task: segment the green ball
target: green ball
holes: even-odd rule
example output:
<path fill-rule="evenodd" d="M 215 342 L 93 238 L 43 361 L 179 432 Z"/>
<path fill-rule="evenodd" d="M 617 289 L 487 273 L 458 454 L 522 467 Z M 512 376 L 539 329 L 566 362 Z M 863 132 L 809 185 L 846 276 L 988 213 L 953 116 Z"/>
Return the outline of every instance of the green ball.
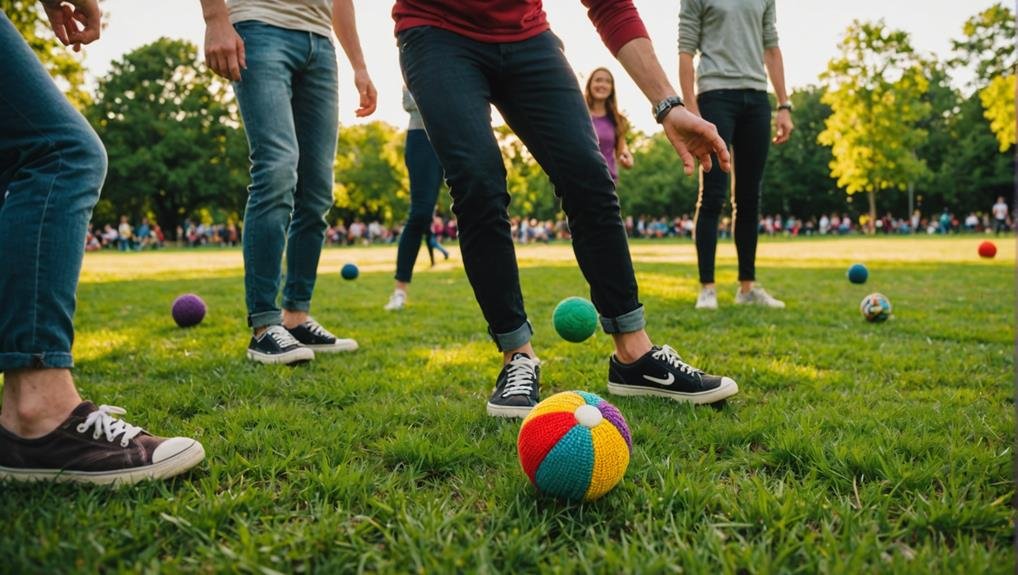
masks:
<path fill-rule="evenodd" d="M 563 339 L 575 343 L 581 342 L 589 338 L 596 330 L 598 323 L 598 315 L 592 303 L 585 299 L 578 297 L 570 297 L 561 301 L 554 310 L 553 315 L 554 328 Z"/>

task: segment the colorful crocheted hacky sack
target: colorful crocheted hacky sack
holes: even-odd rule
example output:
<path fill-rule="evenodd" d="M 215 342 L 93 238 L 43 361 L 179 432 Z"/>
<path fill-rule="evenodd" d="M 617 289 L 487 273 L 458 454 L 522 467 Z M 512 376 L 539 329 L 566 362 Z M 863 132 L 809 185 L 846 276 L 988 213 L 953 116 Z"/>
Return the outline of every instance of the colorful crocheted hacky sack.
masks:
<path fill-rule="evenodd" d="M 572 500 L 595 500 L 611 490 L 622 478 L 628 466 L 632 447 L 631 434 L 623 416 L 619 410 L 596 394 L 580 391 L 570 391 L 553 395 L 536 405 L 523 422 L 518 437 L 517 447 L 520 461 L 524 471 L 539 491 L 561 498 Z"/>

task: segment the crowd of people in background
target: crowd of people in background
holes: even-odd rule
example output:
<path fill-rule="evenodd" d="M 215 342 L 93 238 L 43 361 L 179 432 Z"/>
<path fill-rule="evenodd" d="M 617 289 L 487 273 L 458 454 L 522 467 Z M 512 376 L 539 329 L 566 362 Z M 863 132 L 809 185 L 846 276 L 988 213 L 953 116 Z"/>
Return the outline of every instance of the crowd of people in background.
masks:
<path fill-rule="evenodd" d="M 100 229 L 89 226 L 85 250 L 94 251 L 106 248 L 130 251 L 161 248 L 169 243 L 181 247 L 239 246 L 241 229 L 233 222 L 210 224 L 188 220 L 176 229 L 175 240 L 168 239 L 158 224 L 144 218 L 134 227 L 126 216 L 122 216 L 118 225 L 106 224 Z M 908 218 L 895 216 L 888 212 L 873 223 L 877 234 L 918 234 L 941 235 L 965 233 L 1009 233 L 1014 231 L 1014 219 L 1001 199 L 991 212 L 971 212 L 963 216 L 948 209 L 927 216 L 917 210 Z M 869 215 L 863 214 L 854 217 L 837 211 L 817 217 L 803 218 L 793 215 L 771 214 L 761 216 L 758 230 L 761 235 L 771 237 L 832 236 L 865 233 L 869 227 Z M 402 223 L 388 227 L 375 218 L 366 222 L 358 217 L 348 224 L 339 219 L 327 228 L 326 245 L 346 246 L 396 243 L 402 231 Z M 624 220 L 627 233 L 631 238 L 692 238 L 695 227 L 694 220 L 689 213 L 676 217 L 627 216 Z M 543 219 L 516 216 L 511 219 L 511 233 L 515 242 L 523 244 L 570 240 L 568 223 L 563 219 Z M 436 214 L 433 219 L 432 231 L 437 241 L 455 241 L 458 235 L 456 219 Z M 726 215 L 719 220 L 719 238 L 732 238 L 732 220 Z"/>

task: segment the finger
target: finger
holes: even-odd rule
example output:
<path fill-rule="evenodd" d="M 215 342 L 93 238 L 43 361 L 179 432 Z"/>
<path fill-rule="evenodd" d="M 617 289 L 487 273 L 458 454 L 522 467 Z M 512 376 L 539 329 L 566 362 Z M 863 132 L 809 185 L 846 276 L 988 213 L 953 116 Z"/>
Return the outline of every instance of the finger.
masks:
<path fill-rule="evenodd" d="M 206 55 L 207 63 L 214 73 L 222 77 L 227 77 L 223 74 L 220 62 L 219 55 L 213 52 Z"/>
<path fill-rule="evenodd" d="M 58 10 L 47 10 L 46 12 L 52 28 L 59 41 L 66 46 L 70 44 L 66 29 L 64 22 L 65 14 L 64 9 Z"/>
<path fill-rule="evenodd" d="M 240 68 L 236 52 L 231 50 L 225 55 L 227 70 L 230 79 L 234 81 L 238 81 L 241 79 Z"/>
<path fill-rule="evenodd" d="M 74 40 L 83 44 L 87 44 L 99 39 L 101 31 L 101 12 L 97 5 L 87 4 L 83 7 L 73 11 L 70 19 L 73 23 L 75 31 L 75 36 Z M 78 22 L 83 25 L 79 30 Z"/>
<path fill-rule="evenodd" d="M 242 39 L 238 35 L 236 42 L 236 46 L 238 61 L 239 66 L 243 69 L 247 69 L 246 62 L 246 52 L 245 45 Z"/>

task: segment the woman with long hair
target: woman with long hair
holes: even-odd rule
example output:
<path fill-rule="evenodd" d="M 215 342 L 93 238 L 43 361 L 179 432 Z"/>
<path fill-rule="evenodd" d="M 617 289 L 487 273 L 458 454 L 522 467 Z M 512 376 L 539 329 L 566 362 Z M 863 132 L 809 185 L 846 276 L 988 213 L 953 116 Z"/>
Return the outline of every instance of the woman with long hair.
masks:
<path fill-rule="evenodd" d="M 625 116 L 618 110 L 613 76 L 607 68 L 599 67 L 590 74 L 585 87 L 584 94 L 599 143 L 599 148 L 607 163 L 612 179 L 617 183 L 618 179 L 617 164 L 627 169 L 633 167 L 633 157 L 626 143 L 626 136 L 629 130 L 629 123 Z"/>

